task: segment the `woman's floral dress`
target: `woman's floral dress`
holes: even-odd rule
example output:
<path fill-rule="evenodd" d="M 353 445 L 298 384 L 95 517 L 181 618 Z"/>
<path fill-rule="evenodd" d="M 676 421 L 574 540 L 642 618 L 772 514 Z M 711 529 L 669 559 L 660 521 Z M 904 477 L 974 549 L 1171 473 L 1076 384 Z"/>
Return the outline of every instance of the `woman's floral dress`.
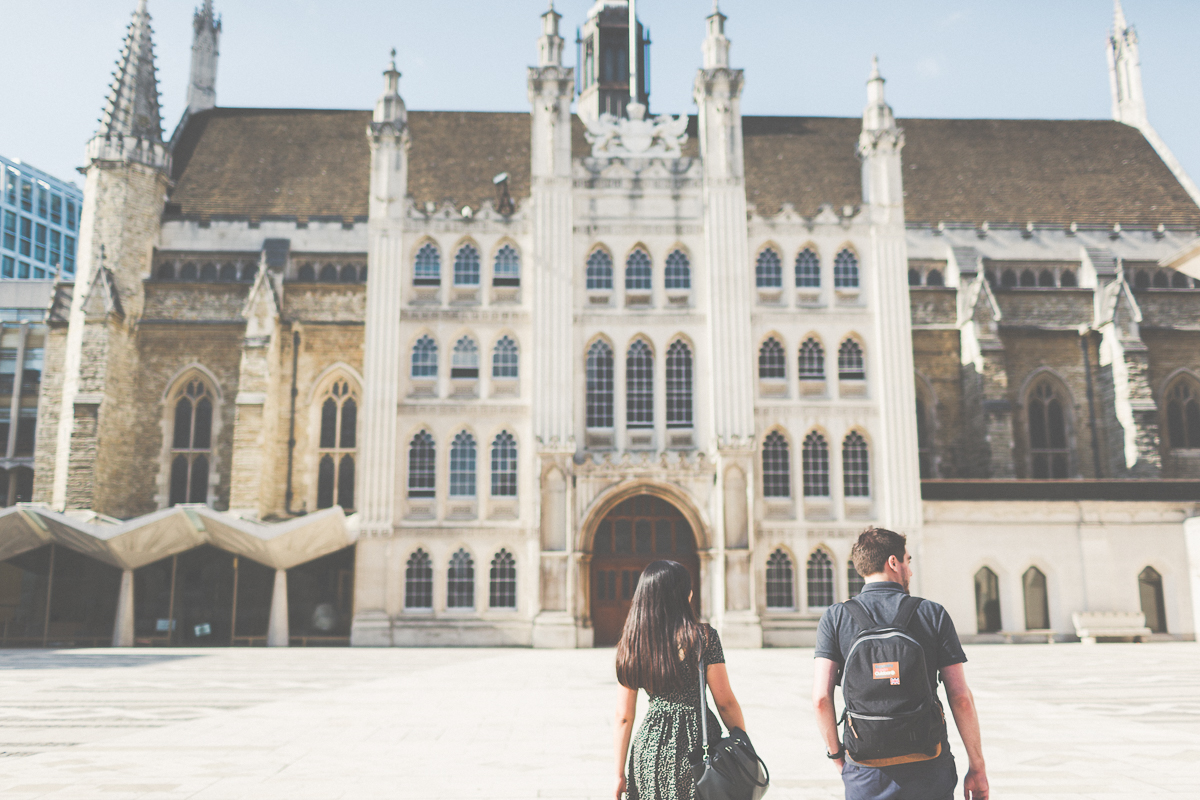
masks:
<path fill-rule="evenodd" d="M 699 672 L 694 667 L 684 689 L 662 695 L 650 695 L 650 704 L 641 726 L 633 740 L 627 778 L 629 800 L 694 800 L 695 787 L 691 773 L 690 755 L 701 751 L 701 735 L 697 710 L 699 691 Z M 704 656 L 706 664 L 726 663 L 718 634 L 711 626 L 701 625 L 704 636 Z M 712 745 L 721 737 L 719 722 L 709 709 L 708 737 Z"/>

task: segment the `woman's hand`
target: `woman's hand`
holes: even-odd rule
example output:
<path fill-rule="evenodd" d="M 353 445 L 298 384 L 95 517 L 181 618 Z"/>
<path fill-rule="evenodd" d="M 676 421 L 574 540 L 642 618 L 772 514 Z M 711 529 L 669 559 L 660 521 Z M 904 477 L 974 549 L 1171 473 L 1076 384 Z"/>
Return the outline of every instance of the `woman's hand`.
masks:
<path fill-rule="evenodd" d="M 615 800 L 622 800 L 622 799 L 626 792 L 626 776 L 622 774 L 618 776 L 615 794 Z"/>

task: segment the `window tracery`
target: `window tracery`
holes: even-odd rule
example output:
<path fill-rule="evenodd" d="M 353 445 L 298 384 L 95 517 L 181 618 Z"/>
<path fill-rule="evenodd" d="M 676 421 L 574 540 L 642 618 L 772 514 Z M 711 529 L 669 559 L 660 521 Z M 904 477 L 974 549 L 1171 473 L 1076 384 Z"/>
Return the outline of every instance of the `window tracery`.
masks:
<path fill-rule="evenodd" d="M 652 427 L 654 422 L 654 372 L 653 354 L 644 340 L 638 339 L 630 347 L 627 353 L 626 366 L 626 419 L 628 428 L 645 428 Z"/>
<path fill-rule="evenodd" d="M 756 278 L 756 287 L 761 289 L 782 288 L 782 262 L 777 252 L 771 248 L 766 248 L 758 255 L 755 272 Z"/>
<path fill-rule="evenodd" d="M 853 289 L 859 287 L 859 267 L 858 260 L 852 251 L 847 248 L 839 252 L 835 258 L 834 267 L 834 287 L 841 289 Z"/>
<path fill-rule="evenodd" d="M 318 446 L 318 470 L 317 509 L 323 509 L 338 505 L 348 512 L 355 508 L 354 494 L 355 490 L 357 398 L 348 381 L 337 379 L 330 388 L 321 406 L 321 423 Z"/>
<path fill-rule="evenodd" d="M 213 395 L 206 383 L 197 377 L 187 381 L 175 400 L 174 408 L 169 486 L 169 506 L 183 503 L 207 503 L 212 453 Z"/>
<path fill-rule="evenodd" d="M 789 445 L 786 439 L 779 431 L 773 431 L 765 438 L 762 450 L 763 492 L 765 498 L 787 498 L 791 497 Z"/>
<path fill-rule="evenodd" d="M 768 559 L 766 569 L 766 604 L 768 609 L 789 610 L 795 608 L 794 597 L 794 574 L 792 560 L 782 548 L 777 548 Z"/>

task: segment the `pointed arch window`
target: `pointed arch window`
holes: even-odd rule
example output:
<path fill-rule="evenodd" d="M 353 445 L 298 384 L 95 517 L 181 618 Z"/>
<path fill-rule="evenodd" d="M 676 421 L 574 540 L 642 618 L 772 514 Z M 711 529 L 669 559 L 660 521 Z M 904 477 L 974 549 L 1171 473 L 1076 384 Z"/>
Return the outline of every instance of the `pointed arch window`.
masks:
<path fill-rule="evenodd" d="M 669 254 L 665 262 L 664 271 L 664 284 L 666 290 L 689 290 L 691 286 L 690 263 L 686 254 L 681 249 L 676 249 Z"/>
<path fill-rule="evenodd" d="M 865 380 L 865 367 L 862 347 L 854 339 L 846 339 L 839 348 L 838 359 L 839 380 L 855 380 L 860 381 Z"/>
<path fill-rule="evenodd" d="M 448 569 L 447 582 L 447 609 L 470 609 L 474 607 L 474 569 L 473 560 L 465 550 L 461 548 L 452 555 Z"/>
<path fill-rule="evenodd" d="M 489 604 L 490 608 L 509 609 L 515 609 L 517 604 L 515 559 L 510 552 L 502 548 L 495 555 L 491 563 L 489 578 Z"/>
<path fill-rule="evenodd" d="M 942 272 L 937 269 L 931 269 L 926 276 L 926 285 L 932 287 L 944 287 L 944 278 Z"/>
<path fill-rule="evenodd" d="M 784 550 L 780 548 L 775 550 L 768 559 L 766 569 L 766 604 L 768 609 L 789 610 L 794 609 L 794 572 L 792 560 Z"/>
<path fill-rule="evenodd" d="M 810 337 L 803 342 L 799 351 L 798 373 L 800 381 L 825 381 L 824 351 L 820 343 L 814 338 Z"/>
<path fill-rule="evenodd" d="M 786 375 L 786 366 L 783 346 L 773 337 L 769 337 L 760 348 L 758 359 L 758 370 L 760 380 L 784 379 Z"/>
<path fill-rule="evenodd" d="M 1185 379 L 1177 382 L 1168 393 L 1167 414 L 1168 441 L 1171 449 L 1191 449 L 1200 448 L 1200 394 L 1193 383 Z"/>
<path fill-rule="evenodd" d="M 865 582 L 854 566 L 852 561 L 847 561 L 847 597 L 853 598 L 859 595 L 865 586 Z"/>
<path fill-rule="evenodd" d="M 669 348 L 666 359 L 666 423 L 668 428 L 689 428 L 693 426 L 693 367 L 691 350 L 683 340 L 676 340 Z"/>
<path fill-rule="evenodd" d="M 476 493 L 476 444 L 472 435 L 465 431 L 460 431 L 452 442 L 450 457 L 450 497 L 474 497 Z"/>
<path fill-rule="evenodd" d="M 456 254 L 454 264 L 454 285 L 459 286 L 478 286 L 480 282 L 480 258 L 478 250 L 472 244 L 464 244 Z"/>
<path fill-rule="evenodd" d="M 412 352 L 411 377 L 416 378 L 436 378 L 438 371 L 438 348 L 434 339 L 427 335 L 422 335 L 414 345 Z"/>
<path fill-rule="evenodd" d="M 325 264 L 321 269 L 319 276 L 319 281 L 323 283 L 337 283 L 339 280 L 339 272 L 337 264 Z"/>
<path fill-rule="evenodd" d="M 999 582 L 997 575 L 988 567 L 982 567 L 976 574 L 974 578 L 978 633 L 994 633 L 1002 630 L 1000 607 Z"/>
<path fill-rule="evenodd" d="M 321 407 L 321 426 L 318 447 L 318 475 L 317 508 L 322 509 L 338 505 L 348 512 L 354 510 L 357 403 L 356 395 L 346 380 L 337 380 L 331 387 Z"/>
<path fill-rule="evenodd" d="M 1050 628 L 1047 585 L 1046 576 L 1037 567 L 1031 567 L 1023 574 L 1023 586 L 1025 609 L 1025 624 L 1026 630 L 1046 630 Z"/>
<path fill-rule="evenodd" d="M 627 259 L 625 277 L 625 290 L 630 291 L 649 291 L 652 287 L 652 270 L 650 256 L 643 250 L 639 248 L 633 251 Z"/>
<path fill-rule="evenodd" d="M 414 265 L 414 286 L 440 286 L 440 252 L 433 243 L 426 243 L 417 253 Z"/>
<path fill-rule="evenodd" d="M 494 438 L 491 455 L 491 493 L 493 497 L 515 497 L 517 493 L 517 482 L 518 472 L 516 440 L 508 431 L 503 431 Z"/>
<path fill-rule="evenodd" d="M 771 248 L 766 248 L 759 255 L 756 262 L 755 274 L 756 278 L 756 287 L 762 289 L 782 288 L 782 262 L 777 252 Z"/>
<path fill-rule="evenodd" d="M 433 438 L 428 431 L 423 430 L 416 434 L 410 442 L 408 461 L 408 497 L 413 498 L 431 498 L 435 497 L 436 479 L 436 452 Z"/>
<path fill-rule="evenodd" d="M 492 378 L 515 379 L 519 374 L 519 354 L 517 344 L 506 334 L 496 344 L 493 351 L 492 372 Z"/>
<path fill-rule="evenodd" d="M 830 493 L 828 445 L 824 437 L 816 431 L 811 431 L 804 440 L 802 454 L 803 484 L 803 492 L 805 497 L 828 497 Z"/>
<path fill-rule="evenodd" d="M 801 288 L 819 288 L 821 284 L 820 267 L 819 259 L 812 249 L 806 247 L 796 256 L 795 269 L 796 287 Z"/>
<path fill-rule="evenodd" d="M 516 249 L 509 245 L 505 245 L 497 252 L 494 263 L 493 286 L 508 286 L 515 287 L 520 285 L 520 257 Z"/>
<path fill-rule="evenodd" d="M 410 609 L 432 609 L 433 581 L 431 560 L 428 554 L 422 549 L 418 548 L 411 555 L 406 564 L 405 577 L 405 608 Z"/>
<path fill-rule="evenodd" d="M 586 428 L 612 428 L 614 416 L 614 370 L 612 349 L 604 341 L 596 341 L 588 351 L 586 363 Z"/>
<path fill-rule="evenodd" d="M 827 607 L 833 605 L 834 599 L 834 574 L 832 561 L 828 554 L 822 550 L 816 550 L 810 557 L 807 563 L 807 604 L 810 609 Z"/>
<path fill-rule="evenodd" d="M 208 503 L 209 477 L 212 454 L 213 396 L 206 383 L 199 379 L 191 379 L 184 385 L 175 402 L 172 439 L 169 493 L 169 505 L 173 506 L 182 503 Z"/>
<path fill-rule="evenodd" d="M 1049 380 L 1042 380 L 1036 384 L 1031 392 L 1027 407 L 1028 426 L 1031 460 L 1031 474 L 1034 479 L 1066 479 L 1069 473 L 1069 451 L 1064 403 Z"/>
<path fill-rule="evenodd" d="M 653 354 L 644 340 L 639 339 L 631 345 L 627 354 L 626 367 L 626 404 L 627 424 L 628 428 L 648 428 L 654 425 L 654 371 Z"/>
<path fill-rule="evenodd" d="M 787 498 L 791 496 L 790 487 L 790 461 L 788 441 L 777 431 L 772 431 L 764 441 L 762 452 L 763 492 L 765 498 Z"/>
<path fill-rule="evenodd" d="M 850 433 L 843 441 L 843 481 L 845 496 L 850 497 L 870 497 L 870 482 L 869 455 L 867 443 L 857 431 Z"/>
<path fill-rule="evenodd" d="M 586 278 L 586 289 L 591 290 L 611 290 L 613 286 L 613 268 L 612 260 L 608 253 L 601 249 L 597 249 L 589 257 L 587 261 Z"/>
<path fill-rule="evenodd" d="M 451 378 L 468 380 L 478 378 L 479 370 L 479 358 L 478 347 L 474 339 L 469 336 L 463 336 L 457 341 L 452 355 L 451 370 Z"/>
<path fill-rule="evenodd" d="M 1152 567 L 1148 566 L 1138 575 L 1140 606 L 1145 618 L 1145 625 L 1155 633 L 1167 633 L 1167 627 L 1162 576 Z"/>
<path fill-rule="evenodd" d="M 855 289 L 859 287 L 860 280 L 858 259 L 851 250 L 847 248 L 839 252 L 835 258 L 834 265 L 834 282 L 835 288 L 844 289 Z"/>

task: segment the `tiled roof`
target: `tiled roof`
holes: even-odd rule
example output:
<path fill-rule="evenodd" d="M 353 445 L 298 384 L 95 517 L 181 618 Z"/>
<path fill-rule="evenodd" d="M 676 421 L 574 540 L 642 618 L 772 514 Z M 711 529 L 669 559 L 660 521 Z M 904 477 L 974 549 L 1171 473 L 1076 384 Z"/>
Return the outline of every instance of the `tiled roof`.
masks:
<path fill-rule="evenodd" d="M 908 222 L 1045 224 L 1200 225 L 1200 210 L 1138 130 L 1108 121 L 979 120 L 906 119 L 898 122 L 905 129 L 904 174 Z M 364 111 L 213 109 L 190 120 L 175 147 L 172 212 L 185 215 L 363 217 L 367 214 L 369 151 L 365 131 L 371 115 Z M 772 215 L 787 201 L 802 215 L 813 216 L 824 202 L 837 209 L 862 203 L 860 165 L 855 149 L 862 121 L 855 118 L 746 117 L 743 123 L 747 197 L 760 214 Z M 526 113 L 409 111 L 411 136 L 409 190 L 418 204 L 450 202 L 475 208 L 496 197 L 492 177 L 507 171 L 511 195 L 519 201 L 530 193 L 530 116 Z M 572 150 L 577 157 L 588 154 L 582 123 L 574 120 Z M 695 122 L 692 118 L 685 155 L 696 154 Z"/>
<path fill-rule="evenodd" d="M 273 109 L 213 109 L 190 119 L 174 150 L 174 190 L 171 195 L 172 213 L 190 216 L 268 217 L 272 216 L 337 217 L 365 217 L 368 212 L 369 168 L 370 155 L 366 133 L 371 112 Z M 529 115 L 525 113 L 409 112 L 411 141 L 408 189 L 418 203 L 452 201 L 456 206 L 471 205 L 474 209 L 497 195 L 492 180 L 497 173 L 508 172 L 510 193 L 518 200 L 529 195 L 530 169 Z"/>
<path fill-rule="evenodd" d="M 371 112 L 273 109 L 219 109 L 200 113 L 188 121 L 174 148 L 173 175 L 176 185 L 169 199 L 176 213 L 192 216 L 268 217 L 272 216 L 333 217 L 364 217 L 368 214 L 369 149 L 365 131 L 371 117 Z"/>
<path fill-rule="evenodd" d="M 906 142 L 903 154 L 906 221 L 911 222 L 1024 223 L 1155 225 L 1200 225 L 1200 211 L 1142 134 L 1130 126 L 1110 121 L 901 119 Z M 856 118 L 749 117 L 744 119 L 747 196 L 761 214 L 776 214 L 783 202 L 791 202 L 802 215 L 811 216 L 826 201 L 836 208 L 861 203 L 861 172 L 855 149 L 862 121 Z"/>

